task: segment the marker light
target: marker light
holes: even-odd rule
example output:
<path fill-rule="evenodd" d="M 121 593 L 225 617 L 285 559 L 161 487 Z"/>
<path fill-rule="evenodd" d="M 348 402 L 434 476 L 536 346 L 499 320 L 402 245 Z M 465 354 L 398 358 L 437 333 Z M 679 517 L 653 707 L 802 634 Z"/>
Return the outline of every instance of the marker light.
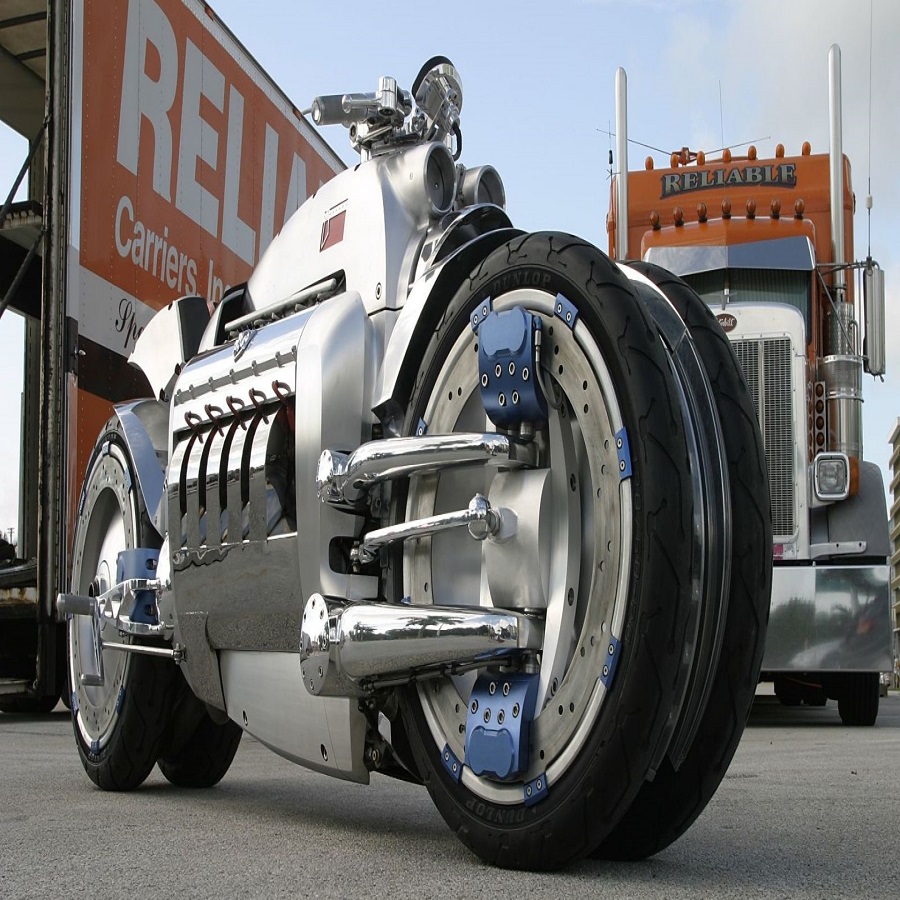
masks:
<path fill-rule="evenodd" d="M 726 198 L 722 200 L 721 208 L 722 210 L 722 217 L 725 219 L 730 219 L 732 207 L 731 206 L 731 201 Z"/>
<path fill-rule="evenodd" d="M 795 202 L 794 207 L 794 211 L 796 219 L 802 219 L 804 214 L 805 208 L 805 203 L 802 198 L 798 198 Z"/>
<path fill-rule="evenodd" d="M 654 162 L 652 157 L 648 155 L 645 159 L 645 170 L 649 171 L 654 169 Z"/>
<path fill-rule="evenodd" d="M 780 143 L 776 145 L 775 152 L 775 157 L 780 159 L 784 157 L 785 149 L 783 144 Z"/>
<path fill-rule="evenodd" d="M 771 210 L 771 216 L 773 219 L 777 219 L 780 217 L 781 205 L 781 201 L 777 198 L 773 198 L 770 208 Z"/>
<path fill-rule="evenodd" d="M 809 156 L 811 152 L 811 146 L 809 141 L 804 141 L 802 145 L 801 152 L 802 156 Z"/>
<path fill-rule="evenodd" d="M 756 202 L 752 199 L 748 199 L 746 205 L 747 218 L 751 219 L 755 219 L 756 209 Z"/>
<path fill-rule="evenodd" d="M 757 160 L 757 150 L 756 146 L 751 144 L 748 149 L 748 158 L 751 160 Z"/>
<path fill-rule="evenodd" d="M 706 204 L 701 202 L 697 206 L 697 214 L 699 222 L 707 222 L 707 209 Z"/>
<path fill-rule="evenodd" d="M 681 207 L 675 207 L 673 211 L 673 220 L 676 227 L 680 227 L 684 224 L 684 220 L 683 211 Z"/>

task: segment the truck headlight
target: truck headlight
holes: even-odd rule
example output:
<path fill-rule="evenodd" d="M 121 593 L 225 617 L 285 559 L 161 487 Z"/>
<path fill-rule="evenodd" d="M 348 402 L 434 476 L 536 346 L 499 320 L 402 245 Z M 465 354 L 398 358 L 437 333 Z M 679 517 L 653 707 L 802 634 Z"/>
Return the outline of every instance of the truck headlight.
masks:
<path fill-rule="evenodd" d="M 842 500 L 846 498 L 849 492 L 850 470 L 848 457 L 842 453 L 820 453 L 814 460 L 814 489 L 817 500 L 830 502 Z"/>

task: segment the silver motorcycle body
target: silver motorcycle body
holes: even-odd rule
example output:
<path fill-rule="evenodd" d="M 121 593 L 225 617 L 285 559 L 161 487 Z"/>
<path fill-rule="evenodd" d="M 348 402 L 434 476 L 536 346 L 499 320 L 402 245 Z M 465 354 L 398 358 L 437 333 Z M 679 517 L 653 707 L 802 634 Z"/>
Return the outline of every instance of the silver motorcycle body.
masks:
<path fill-rule="evenodd" d="M 57 601 L 68 620 L 75 734 L 85 769 L 101 788 L 137 787 L 156 762 L 173 783 L 206 786 L 223 777 L 243 729 L 287 759 L 339 778 L 366 783 L 372 770 L 425 782 L 450 825 L 467 821 L 473 850 L 500 865 L 552 868 L 586 852 L 613 853 L 609 837 L 652 787 L 706 762 L 697 734 L 713 742 L 713 765 L 730 760 L 744 721 L 733 722 L 735 674 L 721 700 L 716 687 L 734 656 L 743 663 L 738 705 L 748 706 L 761 658 L 763 625 L 747 644 L 748 617 L 767 607 L 764 515 L 739 558 L 731 522 L 737 454 L 750 441 L 756 503 L 768 498 L 758 432 L 731 423 L 709 365 L 734 366 L 728 391 L 746 392 L 728 350 L 693 343 L 704 314 L 688 301 L 688 316 L 655 275 L 617 266 L 591 246 L 564 235 L 526 235 L 509 222 L 501 180 L 493 168 L 459 166 L 461 82 L 451 63 L 439 57 L 425 65 L 409 94 L 385 77 L 375 93 L 316 98 L 313 119 L 347 126 L 362 161 L 321 186 L 273 240 L 247 284 L 230 290 L 210 317 L 201 298 L 182 298 L 153 318 L 133 353 L 154 397 L 119 406 L 91 461 L 77 524 L 72 592 Z M 647 844 L 627 843 L 642 856 L 675 839 L 691 820 L 680 797 Z M 129 721 L 161 706 L 151 745 L 141 739 L 141 765 L 130 768 Z M 543 829 L 588 821 L 582 833 L 537 850 Z M 589 799 L 610 770 L 629 774 L 601 804 Z M 740 567 L 759 581 L 734 608 Z"/>

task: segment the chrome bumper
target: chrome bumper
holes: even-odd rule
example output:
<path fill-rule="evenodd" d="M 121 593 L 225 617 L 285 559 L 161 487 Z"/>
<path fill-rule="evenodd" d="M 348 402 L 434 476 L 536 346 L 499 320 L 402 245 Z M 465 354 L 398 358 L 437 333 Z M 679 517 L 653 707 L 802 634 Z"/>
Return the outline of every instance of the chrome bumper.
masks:
<path fill-rule="evenodd" d="M 776 565 L 773 572 L 773 584 L 765 654 L 762 667 L 765 672 L 883 671 L 891 669 L 891 627 L 889 589 L 889 567 L 885 565 L 836 566 L 832 565 Z"/>

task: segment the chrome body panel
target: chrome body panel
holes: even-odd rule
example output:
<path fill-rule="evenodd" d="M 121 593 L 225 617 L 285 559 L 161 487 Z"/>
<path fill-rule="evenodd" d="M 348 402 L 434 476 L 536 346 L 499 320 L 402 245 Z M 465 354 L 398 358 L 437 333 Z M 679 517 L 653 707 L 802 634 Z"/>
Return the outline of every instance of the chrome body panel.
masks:
<path fill-rule="evenodd" d="M 369 774 L 363 762 L 366 721 L 357 708 L 357 701 L 340 698 L 314 697 L 303 688 L 298 653 L 246 652 L 225 651 L 219 654 L 228 716 L 258 740 L 283 757 L 311 769 L 346 780 L 365 784 L 369 783 Z"/>
<path fill-rule="evenodd" d="M 886 671 L 891 668 L 891 631 L 888 565 L 776 565 L 773 572 L 773 586 L 763 671 L 767 673 L 789 672 Z"/>

